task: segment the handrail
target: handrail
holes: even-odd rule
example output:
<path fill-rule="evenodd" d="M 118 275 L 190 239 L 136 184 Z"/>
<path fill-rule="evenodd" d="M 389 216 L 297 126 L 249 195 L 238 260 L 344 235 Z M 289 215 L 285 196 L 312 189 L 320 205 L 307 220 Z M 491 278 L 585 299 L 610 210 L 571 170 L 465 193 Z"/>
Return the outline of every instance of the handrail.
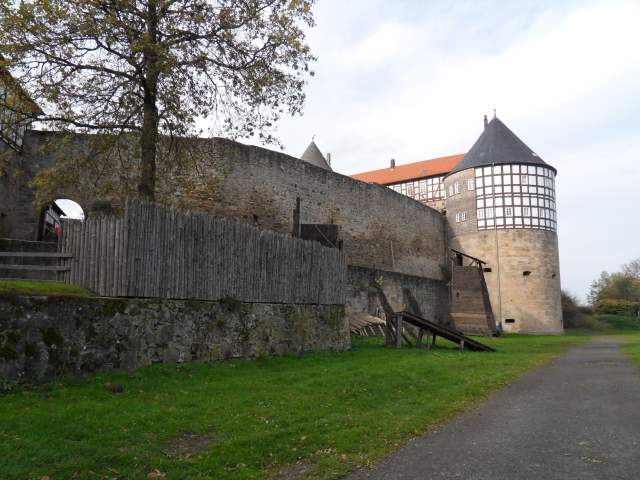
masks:
<path fill-rule="evenodd" d="M 73 255 L 69 253 L 62 253 L 40 252 L 0 252 L 0 258 L 64 258 L 73 258 Z"/>

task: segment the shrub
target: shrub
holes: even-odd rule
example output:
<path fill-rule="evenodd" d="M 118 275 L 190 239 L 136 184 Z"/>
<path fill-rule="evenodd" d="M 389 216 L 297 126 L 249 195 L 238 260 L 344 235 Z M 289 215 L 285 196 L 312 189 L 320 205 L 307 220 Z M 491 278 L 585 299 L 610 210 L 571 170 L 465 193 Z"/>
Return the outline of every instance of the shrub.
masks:
<path fill-rule="evenodd" d="M 625 300 L 603 299 L 597 302 L 594 309 L 596 314 L 620 315 L 633 316 L 637 315 L 640 310 L 640 302 Z"/>
<path fill-rule="evenodd" d="M 565 328 L 589 328 L 589 323 L 587 317 L 581 310 L 575 298 L 572 294 L 563 291 L 561 296 L 563 317 L 563 323 Z"/>

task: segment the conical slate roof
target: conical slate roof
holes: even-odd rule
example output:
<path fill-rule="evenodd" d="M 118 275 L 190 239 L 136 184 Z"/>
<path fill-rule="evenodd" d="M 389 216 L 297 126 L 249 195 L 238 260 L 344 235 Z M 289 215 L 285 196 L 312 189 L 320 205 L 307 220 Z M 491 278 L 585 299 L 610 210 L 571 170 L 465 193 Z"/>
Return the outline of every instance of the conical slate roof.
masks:
<path fill-rule="evenodd" d="M 326 170 L 332 171 L 330 166 L 321 152 L 313 140 L 311 142 L 301 157 L 301 159 L 309 163 Z"/>
<path fill-rule="evenodd" d="M 470 168 L 495 164 L 524 164 L 543 165 L 555 170 L 555 168 L 547 164 L 521 140 L 501 121 L 495 116 L 488 124 L 483 132 L 475 143 L 458 164 L 450 173 L 451 174 Z"/>

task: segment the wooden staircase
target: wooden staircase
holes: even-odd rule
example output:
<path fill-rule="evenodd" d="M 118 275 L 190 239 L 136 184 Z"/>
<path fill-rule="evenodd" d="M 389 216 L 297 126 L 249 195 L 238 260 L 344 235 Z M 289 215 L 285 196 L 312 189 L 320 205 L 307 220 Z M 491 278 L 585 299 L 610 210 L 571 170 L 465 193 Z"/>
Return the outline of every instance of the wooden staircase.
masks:
<path fill-rule="evenodd" d="M 467 349 L 473 351 L 495 352 L 495 349 L 465 335 L 461 332 L 441 325 L 405 311 L 395 313 L 387 322 L 386 335 L 386 344 L 395 346 L 401 349 L 403 340 L 410 346 L 430 349 L 435 345 L 436 337 L 439 336 L 459 345 L 461 350 Z M 414 334 L 409 328 L 405 329 L 403 324 L 406 323 L 418 329 L 418 333 Z M 425 334 L 427 334 L 426 343 L 423 342 Z"/>

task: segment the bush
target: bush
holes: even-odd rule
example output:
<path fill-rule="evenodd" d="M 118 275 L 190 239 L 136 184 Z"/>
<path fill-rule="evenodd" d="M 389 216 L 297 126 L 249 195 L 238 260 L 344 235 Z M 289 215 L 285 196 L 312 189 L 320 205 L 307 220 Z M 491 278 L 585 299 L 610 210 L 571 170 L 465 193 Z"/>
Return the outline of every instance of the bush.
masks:
<path fill-rule="evenodd" d="M 637 316 L 640 309 L 640 302 L 624 300 L 602 299 L 597 302 L 594 309 L 595 313 L 600 314 L 614 315 Z"/>
<path fill-rule="evenodd" d="M 603 314 L 594 316 L 598 321 L 609 326 L 611 328 L 615 330 L 628 331 L 635 331 L 640 330 L 640 318 L 636 316 L 612 315 Z"/>
<path fill-rule="evenodd" d="M 563 291 L 561 296 L 563 317 L 563 323 L 565 328 L 590 328 L 590 323 L 587 317 L 578 305 L 575 298 L 572 294 Z"/>

